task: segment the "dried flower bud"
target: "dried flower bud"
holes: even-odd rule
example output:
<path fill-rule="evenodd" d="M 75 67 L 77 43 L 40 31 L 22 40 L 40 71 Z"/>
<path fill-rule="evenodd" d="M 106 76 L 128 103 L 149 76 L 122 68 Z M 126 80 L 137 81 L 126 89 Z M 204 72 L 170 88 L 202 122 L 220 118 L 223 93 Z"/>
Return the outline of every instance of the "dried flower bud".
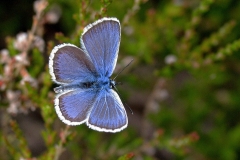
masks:
<path fill-rule="evenodd" d="M 46 14 L 45 17 L 46 23 L 53 24 L 57 23 L 59 20 L 61 16 L 62 11 L 60 7 L 57 5 L 53 5 L 50 9 Z"/>
<path fill-rule="evenodd" d="M 47 1 L 42 0 L 38 0 L 34 2 L 34 6 L 32 7 L 34 7 L 34 11 L 35 11 L 37 15 L 42 13 L 43 10 L 47 7 L 48 3 Z"/>
<path fill-rule="evenodd" d="M 129 26 L 125 26 L 123 29 L 123 32 L 127 35 L 129 36 L 133 34 L 134 32 L 134 31 L 133 27 Z"/>
<path fill-rule="evenodd" d="M 17 91 L 7 90 L 6 95 L 9 102 L 10 103 L 8 109 L 7 108 L 8 113 L 12 114 L 16 114 L 18 113 L 18 109 L 20 105 L 19 96 L 20 98 L 20 91 Z"/>
<path fill-rule="evenodd" d="M 22 64 L 24 65 L 28 65 L 29 63 L 28 59 L 27 61 L 26 53 L 24 52 L 23 52 L 19 54 L 14 57 L 14 59 L 17 60 L 15 61 L 20 63 L 17 63 L 15 67 Z"/>
<path fill-rule="evenodd" d="M 20 32 L 22 33 L 17 34 L 16 39 L 14 42 L 14 46 L 17 50 L 22 51 L 23 51 L 27 48 L 28 44 L 28 34 L 24 32 Z"/>
<path fill-rule="evenodd" d="M 2 49 L 0 52 L 0 63 L 3 63 L 1 64 L 6 63 L 7 63 L 10 57 L 9 56 L 9 51 L 6 49 Z"/>
<path fill-rule="evenodd" d="M 43 39 L 41 37 L 37 36 L 35 36 L 34 39 L 33 45 L 37 48 L 38 48 L 40 52 L 43 52 L 45 47 L 45 43 Z"/>
<path fill-rule="evenodd" d="M 165 58 L 165 63 L 170 65 L 175 63 L 177 61 L 177 57 L 175 55 L 169 54 L 171 55 L 167 55 Z"/>
<path fill-rule="evenodd" d="M 25 85 L 26 82 L 32 84 L 30 85 L 36 88 L 37 86 L 37 80 L 32 77 L 28 74 L 29 75 L 23 76 L 23 78 L 20 82 L 21 85 Z"/>
<path fill-rule="evenodd" d="M 12 77 L 13 73 L 13 66 L 11 65 L 5 65 L 4 68 L 4 77 L 7 78 Z"/>

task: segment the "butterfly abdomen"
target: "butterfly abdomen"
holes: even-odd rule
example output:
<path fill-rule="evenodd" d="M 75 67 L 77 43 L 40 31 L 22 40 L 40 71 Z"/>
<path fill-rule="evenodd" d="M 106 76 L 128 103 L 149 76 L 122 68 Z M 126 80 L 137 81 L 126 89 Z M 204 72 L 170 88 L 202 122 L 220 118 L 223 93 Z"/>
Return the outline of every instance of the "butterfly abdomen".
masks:
<path fill-rule="evenodd" d="M 54 88 L 55 93 L 60 93 L 72 90 L 82 89 L 95 88 L 94 86 L 96 85 L 95 83 L 97 82 L 81 82 L 77 84 L 65 84 L 58 87 Z"/>

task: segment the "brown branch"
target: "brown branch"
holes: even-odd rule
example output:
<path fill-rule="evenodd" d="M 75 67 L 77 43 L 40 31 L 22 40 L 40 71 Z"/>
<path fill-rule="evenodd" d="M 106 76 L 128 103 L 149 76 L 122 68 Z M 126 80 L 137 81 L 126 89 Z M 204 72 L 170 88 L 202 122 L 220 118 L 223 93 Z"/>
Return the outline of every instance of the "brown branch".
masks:
<path fill-rule="evenodd" d="M 54 156 L 54 160 L 58 160 L 62 153 L 63 153 L 64 149 L 64 145 L 66 142 L 67 137 L 69 136 L 71 132 L 70 133 L 69 128 L 70 128 L 67 124 L 64 130 L 60 132 L 60 141 L 58 145 L 57 144 L 55 154 Z"/>

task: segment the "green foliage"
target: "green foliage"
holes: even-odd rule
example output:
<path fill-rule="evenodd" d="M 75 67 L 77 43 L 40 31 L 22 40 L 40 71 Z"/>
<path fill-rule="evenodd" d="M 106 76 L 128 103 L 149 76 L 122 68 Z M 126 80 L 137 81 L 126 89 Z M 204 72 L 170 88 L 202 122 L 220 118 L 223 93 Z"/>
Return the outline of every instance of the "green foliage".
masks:
<path fill-rule="evenodd" d="M 0 136 L 0 149 L 1 159 L 37 159 L 41 160 L 64 159 L 117 159 L 121 160 L 140 159 L 240 159 L 240 98 L 240 62 L 240 17 L 238 13 L 240 9 L 240 2 L 232 0 L 227 1 L 223 0 L 162 1 L 146 0 L 119 1 L 107 0 L 96 1 L 82 0 L 59 1 L 55 0 L 39 0 L 34 3 L 34 13 L 33 18 L 25 15 L 23 11 L 16 14 L 15 21 L 10 21 L 0 27 L 19 27 L 19 34 L 13 33 L 4 38 L 6 43 L 0 53 L 0 119 L 1 123 Z M 120 20 L 122 29 L 118 63 L 116 69 L 116 73 L 134 59 L 133 63 L 116 78 L 124 83 L 119 88 L 122 100 L 127 102 L 135 114 L 128 114 L 129 120 L 129 126 L 123 131 L 113 134 L 94 131 L 83 125 L 71 127 L 61 123 L 56 114 L 53 101 L 55 94 L 52 89 L 57 86 L 51 81 L 48 66 L 48 58 L 51 51 L 54 46 L 61 43 L 70 43 L 80 46 L 80 37 L 85 26 L 104 16 L 111 17 L 116 17 Z M 42 149 L 32 134 L 39 124 L 43 124 L 39 138 L 45 143 Z M 32 119 L 30 127 L 18 117 L 28 117 L 32 112 L 40 117 L 37 122 Z M 18 25 L 17 19 L 23 15 L 31 22 L 33 27 Z M 34 147 L 39 145 L 39 152 L 34 152 L 34 148 L 31 144 L 31 139 L 34 143 Z M 7 12 L 9 8 L 0 7 L 3 11 Z M 19 3 L 19 7 L 23 7 L 26 3 Z M 26 128 L 31 131 L 29 136 Z M 21 29 L 28 27 L 28 31 Z"/>

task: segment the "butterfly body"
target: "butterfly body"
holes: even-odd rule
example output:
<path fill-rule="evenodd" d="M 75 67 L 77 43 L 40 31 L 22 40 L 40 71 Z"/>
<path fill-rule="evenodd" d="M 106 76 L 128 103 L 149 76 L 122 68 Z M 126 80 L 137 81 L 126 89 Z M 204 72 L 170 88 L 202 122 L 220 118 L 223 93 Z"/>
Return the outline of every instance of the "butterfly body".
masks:
<path fill-rule="evenodd" d="M 71 44 L 62 44 L 55 47 L 50 54 L 49 63 L 50 74 L 54 82 L 61 85 L 53 90 L 57 93 L 55 100 L 55 109 L 60 119 L 65 123 L 69 125 L 78 125 L 85 123 L 91 128 L 98 131 L 111 132 L 118 132 L 127 127 L 128 122 L 126 112 L 120 99 L 116 92 L 114 90 L 116 82 L 110 78 L 116 65 L 120 41 L 120 22 L 115 18 L 103 18 L 85 27 L 81 39 L 82 48 L 79 48 Z"/>
<path fill-rule="evenodd" d="M 115 87 L 116 83 L 115 81 L 105 77 L 104 79 L 96 80 L 98 81 L 86 82 L 79 82 L 79 84 L 70 84 L 64 85 L 54 88 L 54 91 L 58 93 L 64 92 L 68 90 L 77 89 L 88 89 L 97 90 L 95 91 L 104 89 L 106 90 L 113 89 Z"/>

